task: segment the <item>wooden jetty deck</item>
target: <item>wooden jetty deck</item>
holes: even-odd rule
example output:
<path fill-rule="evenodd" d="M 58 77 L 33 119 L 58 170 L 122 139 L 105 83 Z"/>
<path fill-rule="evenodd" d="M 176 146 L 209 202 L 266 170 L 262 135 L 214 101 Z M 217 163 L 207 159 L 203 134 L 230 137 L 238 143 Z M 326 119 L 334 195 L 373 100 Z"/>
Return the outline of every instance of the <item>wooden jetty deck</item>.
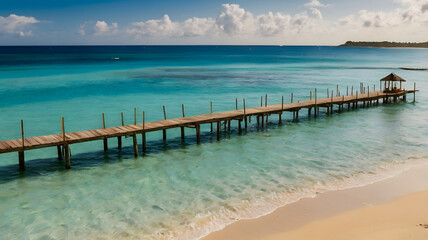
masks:
<path fill-rule="evenodd" d="M 348 110 L 358 108 L 359 104 L 368 106 L 381 100 L 382 102 L 397 101 L 400 96 L 405 100 L 408 93 L 414 93 L 418 90 L 408 90 L 398 93 L 385 93 L 381 91 L 369 92 L 362 94 L 352 94 L 345 96 L 333 96 L 333 91 L 329 97 L 317 100 L 315 88 L 313 99 L 311 91 L 310 99 L 306 101 L 284 103 L 284 98 L 282 98 L 282 103 L 251 108 L 245 108 L 245 98 L 243 101 L 244 108 L 231 111 L 205 114 L 188 117 L 184 117 L 184 106 L 183 108 L 183 118 L 166 119 L 154 122 L 149 122 L 145 123 L 143 118 L 143 123 L 130 125 L 106 128 L 103 115 L 103 128 L 101 129 L 83 131 L 66 133 L 64 126 L 64 118 L 62 118 L 62 133 L 53 135 L 24 138 L 23 124 L 21 120 L 22 135 L 20 139 L 16 139 L 4 141 L 0 141 L 0 153 L 19 152 L 19 168 L 21 171 L 25 170 L 24 151 L 29 150 L 56 146 L 58 151 L 58 159 L 65 159 L 65 168 L 70 169 L 70 160 L 69 145 L 72 144 L 97 140 L 104 140 L 104 150 L 107 150 L 107 139 L 117 137 L 118 139 L 118 147 L 121 148 L 121 136 L 133 136 L 134 155 L 138 156 L 137 134 L 142 134 L 142 151 L 146 152 L 146 137 L 145 133 L 162 130 L 164 139 L 166 139 L 166 130 L 173 128 L 181 128 L 181 136 L 184 140 L 184 128 L 195 128 L 197 143 L 200 144 L 200 124 L 211 124 L 211 132 L 213 129 L 212 125 L 216 123 L 217 139 L 220 140 L 221 122 L 228 123 L 229 129 L 231 120 L 238 120 L 238 131 L 241 132 L 241 121 L 246 129 L 248 124 L 247 119 L 252 116 L 257 116 L 257 123 L 263 127 L 265 120 L 270 115 L 275 114 L 279 114 L 279 122 L 282 123 L 281 115 L 284 111 L 293 112 L 294 120 L 298 121 L 299 115 L 299 111 L 304 108 L 308 109 L 308 117 L 318 117 L 320 107 L 326 107 L 328 112 L 332 113 L 334 104 L 338 106 L 339 111 L 343 111 L 346 104 Z"/>

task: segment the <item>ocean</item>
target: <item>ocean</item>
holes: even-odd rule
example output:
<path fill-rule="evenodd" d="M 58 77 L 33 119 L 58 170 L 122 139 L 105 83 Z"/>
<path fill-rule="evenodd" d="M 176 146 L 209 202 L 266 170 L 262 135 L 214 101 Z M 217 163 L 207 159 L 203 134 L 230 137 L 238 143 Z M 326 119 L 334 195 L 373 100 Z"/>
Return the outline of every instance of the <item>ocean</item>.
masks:
<path fill-rule="evenodd" d="M 327 97 L 327 89 L 346 93 L 346 86 L 359 90 L 360 83 L 379 90 L 379 79 L 393 72 L 406 79 L 403 88 L 412 89 L 415 81 L 418 90 L 415 104 L 411 95 L 404 101 L 326 115 L 323 108 L 319 118 L 306 118 L 307 112 L 301 111 L 298 123 L 293 122 L 291 113 L 283 113 L 283 125 L 278 125 L 277 115 L 270 116 L 267 129 L 257 129 L 254 118 L 246 132 L 238 134 L 236 121 L 232 122 L 232 132 L 222 134 L 220 142 L 211 132 L 209 124 L 202 126 L 201 145 L 196 145 L 195 129 L 186 129 L 186 140 L 181 142 L 179 129 L 167 131 L 168 141 L 162 142 L 162 132 L 148 133 L 147 153 L 134 159 L 131 138 L 123 138 L 123 150 L 118 150 L 116 139 L 109 139 L 109 151 L 104 153 L 102 140 L 71 145 L 71 170 L 64 170 L 64 162 L 57 160 L 56 148 L 25 151 L 27 172 L 18 173 L 18 153 L 0 154 L 0 239 L 197 239 L 240 219 L 255 218 L 269 213 L 279 207 L 305 197 L 314 197 L 316 193 L 364 185 L 391 176 L 414 165 L 428 163 L 428 71 L 404 71 L 400 67 L 427 68 L 428 64 L 428 50 L 410 49 L 347 48 L 308 46 L 40 46 L 36 47 L 0 47 L 0 141 L 20 138 L 20 119 L 24 120 L 25 137 L 61 133 L 61 117 L 65 118 L 66 132 L 103 128 L 101 113 L 105 113 L 106 127 L 121 126 L 121 111 L 126 124 L 133 124 L 135 107 L 137 111 L 137 122 L 141 123 L 144 110 L 147 122 L 163 119 L 163 105 L 168 119 L 180 117 L 182 103 L 187 116 L 209 113 L 211 100 L 214 112 L 234 110 L 236 97 L 240 108 L 245 97 L 247 107 L 260 106 L 260 97 L 268 94 L 268 104 L 281 103 L 282 95 L 288 104 L 293 93 L 295 102 L 309 99 L 310 92 L 317 88 L 319 98 Z"/>

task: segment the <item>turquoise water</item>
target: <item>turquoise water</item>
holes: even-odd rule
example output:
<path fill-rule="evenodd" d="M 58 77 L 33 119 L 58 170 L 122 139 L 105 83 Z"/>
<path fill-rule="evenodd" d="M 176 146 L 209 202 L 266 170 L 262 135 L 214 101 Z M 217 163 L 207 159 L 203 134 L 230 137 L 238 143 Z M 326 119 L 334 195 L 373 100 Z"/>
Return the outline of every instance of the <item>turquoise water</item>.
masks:
<path fill-rule="evenodd" d="M 232 122 L 232 132 L 223 134 L 220 142 L 209 131 L 209 125 L 203 127 L 202 145 L 195 145 L 194 129 L 186 129 L 186 142 L 179 140 L 179 130 L 168 130 L 168 141 L 163 143 L 161 133 L 148 133 L 148 152 L 144 157 L 133 158 L 131 138 L 124 139 L 124 149 L 118 151 L 115 139 L 109 140 L 109 152 L 103 153 L 102 141 L 71 145 L 72 171 L 64 171 L 64 164 L 56 159 L 56 148 L 26 151 L 26 173 L 18 173 L 17 153 L 0 154 L 0 239 L 64 239 L 173 238 L 194 239 L 242 218 L 251 218 L 266 214 L 280 206 L 317 192 L 366 184 L 405 168 L 414 163 L 425 163 L 428 156 L 428 71 L 404 71 L 397 67 L 428 67 L 428 51 L 416 49 L 366 49 L 362 48 L 229 46 L 217 47 L 196 46 L 190 47 L 0 47 L 0 140 L 20 138 L 20 120 L 24 119 L 25 137 L 60 133 L 60 117 L 65 116 L 66 131 L 78 131 L 102 127 L 101 113 L 105 114 L 107 127 L 121 125 L 120 112 L 124 112 L 125 124 L 133 124 L 133 108 L 138 110 L 137 121 L 142 122 L 142 111 L 146 112 L 146 122 L 163 119 L 162 105 L 166 106 L 167 118 L 180 117 L 182 103 L 188 116 L 209 112 L 211 100 L 215 112 L 233 110 L 238 97 L 241 108 L 244 97 L 248 107 L 260 106 L 260 96 L 268 95 L 268 104 L 280 103 L 282 94 L 288 103 L 293 92 L 295 101 L 309 99 L 309 92 L 317 87 L 320 97 L 326 97 L 326 89 L 335 89 L 338 83 L 342 94 L 348 85 L 359 91 L 359 82 L 378 88 L 380 78 L 393 71 L 409 81 L 403 87 L 413 88 L 413 81 L 418 84 L 417 103 L 410 94 L 407 102 L 382 105 L 326 116 L 323 108 L 319 119 L 306 119 L 306 111 L 301 111 L 299 123 L 293 123 L 291 113 L 284 113 L 285 122 L 278 127 L 276 115 L 269 117 L 268 129 L 260 130 L 253 125 L 242 135 L 237 135 L 236 122 Z"/>

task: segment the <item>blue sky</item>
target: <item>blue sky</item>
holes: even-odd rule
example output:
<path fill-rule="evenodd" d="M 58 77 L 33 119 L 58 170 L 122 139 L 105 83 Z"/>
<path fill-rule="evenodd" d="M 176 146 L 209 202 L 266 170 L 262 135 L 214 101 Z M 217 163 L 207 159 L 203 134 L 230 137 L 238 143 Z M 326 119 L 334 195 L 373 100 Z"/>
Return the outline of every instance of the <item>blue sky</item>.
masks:
<path fill-rule="evenodd" d="M 128 0 L 124 1 L 114 0 L 60 0 L 16 0 L 4 2 L 0 6 L 0 45 L 50 45 L 73 44 L 291 44 L 334 45 L 349 40 L 428 41 L 428 4 L 428 0 L 362 0 L 358 1 L 344 0 L 314 0 L 300 1 L 270 0 L 256 1 L 244 0 L 227 2 L 215 0 L 205 1 L 185 0 Z"/>

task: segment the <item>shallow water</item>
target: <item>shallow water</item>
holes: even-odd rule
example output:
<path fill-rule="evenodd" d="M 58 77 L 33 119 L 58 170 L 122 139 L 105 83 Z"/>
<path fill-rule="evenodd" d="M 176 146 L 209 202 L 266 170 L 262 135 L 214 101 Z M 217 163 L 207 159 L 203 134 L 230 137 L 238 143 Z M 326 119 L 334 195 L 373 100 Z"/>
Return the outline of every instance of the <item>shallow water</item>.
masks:
<path fill-rule="evenodd" d="M 260 130 L 253 125 L 242 135 L 237 134 L 235 121 L 230 134 L 223 133 L 220 143 L 209 131 L 209 125 L 203 127 L 202 145 L 195 145 L 194 129 L 186 129 L 186 142 L 179 140 L 179 130 L 168 130 L 168 141 L 164 144 L 159 133 L 148 133 L 148 153 L 143 157 L 133 158 L 131 138 L 124 139 L 124 148 L 118 152 L 115 139 L 109 140 L 109 152 L 103 153 L 101 141 L 72 145 L 72 171 L 64 171 L 63 162 L 56 161 L 56 148 L 27 151 L 26 156 L 27 172 L 17 173 L 17 153 L 0 155 L 0 238 L 42 239 L 121 238 L 197 238 L 238 219 L 263 215 L 282 205 L 317 192 L 367 183 L 417 162 L 426 162 L 428 156 L 427 71 L 403 71 L 398 67 L 427 67 L 428 51 L 417 49 L 381 49 L 314 47 L 256 47 L 252 46 L 221 47 L 0 47 L 0 141 L 20 137 L 19 120 L 24 119 L 26 137 L 59 133 L 60 117 L 65 116 L 66 131 L 77 131 L 102 127 L 101 113 L 105 113 L 107 126 L 120 126 L 120 112 L 124 112 L 126 125 L 133 123 L 133 107 L 138 109 L 137 121 L 142 122 L 142 110 L 146 112 L 146 122 L 163 119 L 162 105 L 166 106 L 167 118 L 181 117 L 181 104 L 185 105 L 186 116 L 208 113 L 212 100 L 215 112 L 235 109 L 236 96 L 240 106 L 244 97 L 248 107 L 260 106 L 260 96 L 268 94 L 268 104 L 280 103 L 282 94 L 288 103 L 293 92 L 295 101 L 309 99 L 309 92 L 317 87 L 320 97 L 325 97 L 327 88 L 335 90 L 338 83 L 343 95 L 348 85 L 359 91 L 359 83 L 379 87 L 379 79 L 393 71 L 407 80 L 405 88 L 413 88 L 413 81 L 418 84 L 417 103 L 409 94 L 408 101 L 371 107 L 327 116 L 322 112 L 319 119 L 306 119 L 306 111 L 301 111 L 299 123 L 292 123 L 290 113 L 284 114 L 285 122 L 278 127 L 277 116 L 271 115 L 268 129 Z"/>

